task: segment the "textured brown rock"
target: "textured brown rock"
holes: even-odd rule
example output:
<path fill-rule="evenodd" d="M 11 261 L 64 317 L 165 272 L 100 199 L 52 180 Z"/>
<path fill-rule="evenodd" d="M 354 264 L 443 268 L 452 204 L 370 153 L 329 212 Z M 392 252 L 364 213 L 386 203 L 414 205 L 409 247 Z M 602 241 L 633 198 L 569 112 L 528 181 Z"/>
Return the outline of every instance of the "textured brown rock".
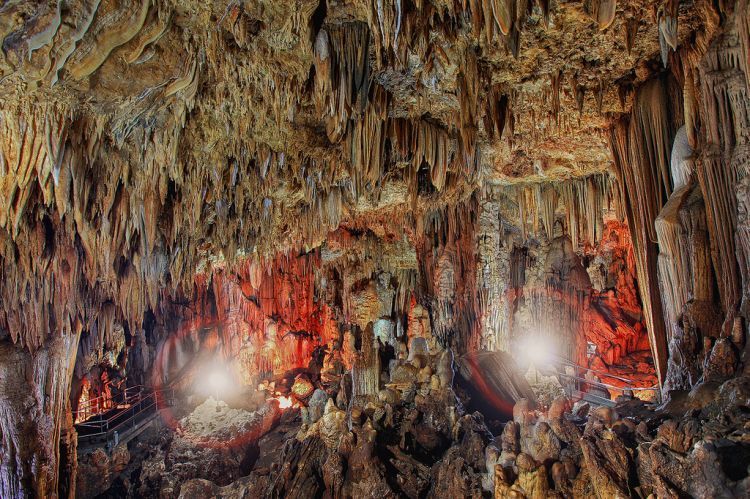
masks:
<path fill-rule="evenodd" d="M 735 373 L 737 364 L 739 359 L 734 346 L 728 339 L 721 339 L 716 342 L 711 350 L 710 354 L 706 360 L 706 365 L 704 369 L 704 373 L 707 380 L 720 380 L 729 378 Z"/>
<path fill-rule="evenodd" d="M 76 489 L 76 496 L 84 498 L 91 498 L 107 491 L 112 485 L 114 477 L 124 469 L 130 460 L 130 456 L 126 446 L 121 445 L 112 450 L 112 454 L 108 455 L 103 449 L 97 449 L 87 455 L 79 457 L 78 464 Z"/>
<path fill-rule="evenodd" d="M 0 420 L 0 432 L 2 436 L 3 462 L 3 471 L 0 475 L 0 495 L 10 497 L 22 497 L 27 494 L 42 496 L 53 494 L 57 489 L 59 458 L 59 443 L 63 429 L 70 433 L 72 420 L 63 418 L 64 411 L 69 410 L 67 398 L 73 373 L 70 360 L 77 346 L 77 336 L 71 337 L 64 336 L 55 339 L 33 353 L 6 343 L 0 343 L 0 406 L 3 416 Z"/>
<path fill-rule="evenodd" d="M 549 491 L 548 478 L 545 466 L 537 464 L 531 456 L 524 453 L 520 453 L 516 461 L 519 475 L 517 483 L 522 493 L 527 497 L 538 499 L 548 496 Z"/>
<path fill-rule="evenodd" d="M 533 438 L 533 442 L 530 447 L 530 455 L 537 461 L 543 463 L 555 461 L 560 457 L 561 444 L 558 438 L 546 422 L 538 422 L 534 429 Z"/>
<path fill-rule="evenodd" d="M 437 495 L 446 494 L 454 497 L 458 496 L 476 498 L 482 497 L 482 487 L 480 474 L 475 472 L 461 455 L 458 449 L 454 448 L 449 451 L 438 464 L 433 467 L 431 481 L 430 495 Z"/>
<path fill-rule="evenodd" d="M 581 446 L 583 453 L 583 460 L 590 476 L 593 488 L 596 493 L 597 497 L 630 497 L 630 486 L 629 482 L 633 461 L 631 452 L 617 435 L 605 429 L 599 430 L 593 429 L 585 434 L 581 440 Z"/>

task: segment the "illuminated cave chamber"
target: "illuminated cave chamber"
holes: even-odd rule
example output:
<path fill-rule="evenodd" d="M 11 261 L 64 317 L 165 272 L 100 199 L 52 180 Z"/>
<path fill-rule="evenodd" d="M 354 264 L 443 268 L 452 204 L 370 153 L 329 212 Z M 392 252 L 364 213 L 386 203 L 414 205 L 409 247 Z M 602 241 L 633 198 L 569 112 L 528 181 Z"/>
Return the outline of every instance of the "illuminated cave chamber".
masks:
<path fill-rule="evenodd" d="M 750 138 L 750 21 L 747 1 L 562 2 L 406 0 L 186 1 L 4 1 L 0 12 L 0 497 L 532 497 L 745 497 L 750 486 L 750 388 L 747 346 L 750 240 L 748 149 Z"/>

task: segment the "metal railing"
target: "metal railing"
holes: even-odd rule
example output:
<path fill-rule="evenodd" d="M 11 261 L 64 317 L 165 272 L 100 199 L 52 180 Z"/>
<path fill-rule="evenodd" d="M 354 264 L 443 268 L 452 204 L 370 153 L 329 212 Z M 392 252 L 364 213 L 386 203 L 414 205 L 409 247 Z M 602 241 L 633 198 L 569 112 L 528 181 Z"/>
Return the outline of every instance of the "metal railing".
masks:
<path fill-rule="evenodd" d="M 150 391 L 144 394 L 144 390 L 138 391 L 137 400 L 132 397 L 130 403 L 119 406 L 75 425 L 78 432 L 79 440 L 95 441 L 103 439 L 109 442 L 114 436 L 114 444 L 117 444 L 118 437 L 135 428 L 149 416 L 157 413 L 158 409 L 171 403 L 172 389 Z"/>
<path fill-rule="evenodd" d="M 73 413 L 74 421 L 84 421 L 92 417 L 107 411 L 121 404 L 128 403 L 128 401 L 138 397 L 144 386 L 139 385 L 122 389 L 109 380 L 102 388 L 109 388 L 109 393 L 80 402 L 77 408 Z M 112 389 L 116 390 L 113 395 Z"/>
<path fill-rule="evenodd" d="M 101 408 L 105 407 L 111 400 L 111 390 L 108 394 L 103 394 L 93 398 L 78 402 L 77 410 L 73 412 L 74 420 L 75 421 L 86 419 L 101 412 Z M 113 380 L 111 380 L 102 385 L 102 390 L 111 389 L 114 385 Z M 84 391 L 88 389 L 84 387 Z"/>
<path fill-rule="evenodd" d="M 641 387 L 635 386 L 634 381 L 624 377 L 578 365 L 567 359 L 558 358 L 554 361 L 564 369 L 555 373 L 566 391 L 566 395 L 572 398 L 584 398 L 589 401 L 603 405 L 614 405 L 613 399 L 596 393 L 596 391 L 607 394 L 631 392 L 634 396 L 637 392 L 653 393 L 653 398 L 658 404 L 661 400 L 661 392 L 658 384 L 650 387 Z M 623 384 L 617 385 L 604 382 L 603 379 L 616 380 Z M 600 379 L 592 379 L 585 377 L 589 372 Z M 573 374 L 564 371 L 566 367 L 572 368 Z"/>

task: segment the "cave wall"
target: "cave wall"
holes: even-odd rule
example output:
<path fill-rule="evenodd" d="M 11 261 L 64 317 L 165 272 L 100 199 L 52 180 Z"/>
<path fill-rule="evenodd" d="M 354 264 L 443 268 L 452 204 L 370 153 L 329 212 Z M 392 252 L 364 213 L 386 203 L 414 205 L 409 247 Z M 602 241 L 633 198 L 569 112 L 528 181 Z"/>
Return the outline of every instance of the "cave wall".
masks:
<path fill-rule="evenodd" d="M 529 183 L 508 187 L 488 189 L 483 200 L 477 239 L 479 258 L 477 272 L 482 308 L 481 342 L 483 347 L 521 353 L 530 341 L 544 341 L 555 355 L 602 372 L 611 372 L 628 363 L 630 354 L 640 353 L 640 370 L 631 367 L 628 374 L 639 387 L 654 385 L 653 368 L 649 366 L 648 341 L 636 276 L 635 259 L 629 228 L 621 216 L 616 179 L 605 173 L 555 184 Z"/>
<path fill-rule="evenodd" d="M 4 497 L 23 497 L 29 494 L 41 497 L 56 495 L 58 488 L 61 441 L 65 442 L 64 435 L 70 428 L 70 400 L 69 395 L 78 340 L 78 334 L 57 337 L 33 352 L 18 346 L 7 343 L 0 344 L 0 436 L 3 448 L 2 472 L 0 476 L 0 494 Z"/>
<path fill-rule="evenodd" d="M 746 29 L 747 7 L 743 2 L 709 13 L 725 20 L 713 39 L 704 32 L 695 45 L 668 52 L 665 73 L 635 90 L 633 110 L 618 121 L 612 130 L 611 145 L 626 205 L 634 243 L 639 282 L 658 374 L 666 390 L 691 388 L 701 381 L 723 379 L 734 374 L 743 355 L 747 325 L 742 296 L 747 286 L 742 280 L 747 265 L 741 232 L 737 226 L 746 193 L 741 187 L 746 174 L 746 151 L 748 121 Z"/>

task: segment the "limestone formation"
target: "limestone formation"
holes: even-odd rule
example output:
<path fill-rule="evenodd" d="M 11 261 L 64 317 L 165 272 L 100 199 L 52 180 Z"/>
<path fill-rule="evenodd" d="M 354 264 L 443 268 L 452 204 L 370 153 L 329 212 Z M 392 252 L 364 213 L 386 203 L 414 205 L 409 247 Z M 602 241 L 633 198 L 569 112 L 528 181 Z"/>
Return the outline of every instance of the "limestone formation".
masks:
<path fill-rule="evenodd" d="M 750 290 L 750 9 L 747 1 L 543 0 L 217 0 L 7 0 L 0 10 L 0 497 L 418 497 L 725 497 L 747 495 Z"/>

